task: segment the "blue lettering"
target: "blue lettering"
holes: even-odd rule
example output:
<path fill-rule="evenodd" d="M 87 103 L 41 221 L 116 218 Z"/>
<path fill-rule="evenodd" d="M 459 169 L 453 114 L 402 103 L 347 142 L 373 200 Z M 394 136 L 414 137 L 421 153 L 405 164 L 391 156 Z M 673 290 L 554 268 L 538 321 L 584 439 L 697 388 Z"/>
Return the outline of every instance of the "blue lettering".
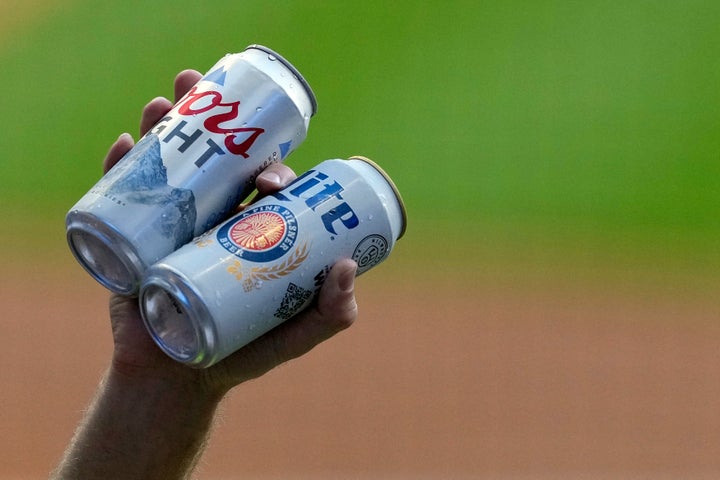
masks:
<path fill-rule="evenodd" d="M 220 155 L 224 155 L 226 152 L 218 145 L 211 139 L 207 139 L 206 142 L 209 147 L 195 162 L 196 167 L 201 167 L 205 162 L 213 156 L 213 154 Z"/>
<path fill-rule="evenodd" d="M 312 170 L 310 170 L 297 178 L 291 185 L 300 184 L 288 192 L 297 198 L 301 198 L 302 194 L 311 188 L 315 186 L 320 183 L 320 180 L 324 180 L 328 178 L 328 176 L 320 172 L 316 172 Z M 316 174 L 316 178 L 311 178 L 304 182 L 299 183 L 312 174 Z"/>
<path fill-rule="evenodd" d="M 353 229 L 359 225 L 359 219 L 347 203 L 343 203 L 330 210 L 321 216 L 324 225 L 327 231 L 337 236 L 337 234 L 332 224 L 339 220 L 347 229 Z"/>
<path fill-rule="evenodd" d="M 336 198 L 342 200 L 342 196 L 340 194 L 344 189 L 339 183 L 335 182 L 332 184 L 325 184 L 323 190 L 311 197 L 307 199 L 305 203 L 309 207 L 314 210 L 320 205 L 325 202 L 333 198 Z"/>
<path fill-rule="evenodd" d="M 202 130 L 196 129 L 193 133 L 189 134 L 182 131 L 182 128 L 188 123 L 183 120 L 163 139 L 163 143 L 169 143 L 175 136 L 183 140 L 182 144 L 178 147 L 178 151 L 182 153 L 194 143 L 202 134 Z"/>

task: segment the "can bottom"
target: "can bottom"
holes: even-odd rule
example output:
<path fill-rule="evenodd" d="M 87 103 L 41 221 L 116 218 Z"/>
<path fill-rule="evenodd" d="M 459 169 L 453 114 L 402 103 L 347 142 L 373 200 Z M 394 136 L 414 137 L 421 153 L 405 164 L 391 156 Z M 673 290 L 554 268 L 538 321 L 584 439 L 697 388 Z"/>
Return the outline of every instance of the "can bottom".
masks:
<path fill-rule="evenodd" d="M 116 231 L 96 217 L 87 213 L 75 211 L 68 214 L 67 219 L 67 241 L 72 252 L 80 264 L 100 283 L 111 291 L 124 295 L 137 295 L 140 279 L 145 267 L 132 246 Z"/>
<path fill-rule="evenodd" d="M 147 325 L 157 344 L 169 355 L 180 362 L 186 362 L 196 357 L 200 349 L 198 334 L 191 320 L 179 301 L 168 292 L 160 287 L 154 285 L 148 287 L 142 295 L 143 299 L 143 316 L 148 319 Z"/>
<path fill-rule="evenodd" d="M 140 290 L 139 301 L 141 313 L 146 327 L 156 344 L 171 358 L 192 367 L 205 368 L 217 360 L 209 353 L 213 350 L 215 342 L 215 334 L 209 314 L 200 296 L 189 285 L 183 277 L 172 271 L 166 271 L 159 275 L 152 267 L 144 280 Z"/>

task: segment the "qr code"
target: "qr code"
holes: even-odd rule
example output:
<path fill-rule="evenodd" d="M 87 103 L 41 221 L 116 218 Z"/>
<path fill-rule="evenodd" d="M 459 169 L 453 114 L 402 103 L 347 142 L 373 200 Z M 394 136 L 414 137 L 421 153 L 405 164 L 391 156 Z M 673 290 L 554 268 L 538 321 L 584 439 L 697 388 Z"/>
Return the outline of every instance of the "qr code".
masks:
<path fill-rule="evenodd" d="M 290 283 L 280 306 L 274 315 L 274 316 L 283 320 L 287 320 L 300 310 L 311 297 L 313 291 L 304 289 L 292 283 Z"/>

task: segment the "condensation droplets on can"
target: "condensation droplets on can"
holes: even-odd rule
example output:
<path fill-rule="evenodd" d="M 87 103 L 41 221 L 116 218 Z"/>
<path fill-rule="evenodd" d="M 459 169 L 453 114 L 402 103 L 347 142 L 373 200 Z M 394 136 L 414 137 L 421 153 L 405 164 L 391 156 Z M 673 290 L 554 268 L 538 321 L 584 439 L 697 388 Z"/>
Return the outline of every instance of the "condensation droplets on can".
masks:
<path fill-rule="evenodd" d="M 135 295 L 145 269 L 181 246 L 224 220 L 254 188 L 254 178 L 269 164 L 282 161 L 306 138 L 309 122 L 317 107 L 314 94 L 300 73 L 280 55 L 266 47 L 253 44 L 243 51 L 222 57 L 182 99 L 71 209 L 66 217 L 67 238 L 71 250 L 81 265 L 100 283 L 115 293 Z"/>
<path fill-rule="evenodd" d="M 174 360 L 196 367 L 207 367 L 219 361 L 294 315 L 309 305 L 323 283 L 332 265 L 341 258 L 353 258 L 358 264 L 358 276 L 385 260 L 406 228 L 406 212 L 400 195 L 392 181 L 378 165 L 363 157 L 352 157 L 348 160 L 337 159 L 324 161 L 280 191 L 253 204 L 232 218 L 163 259 L 148 270 L 140 291 L 140 305 L 145 324 L 158 346 Z"/>

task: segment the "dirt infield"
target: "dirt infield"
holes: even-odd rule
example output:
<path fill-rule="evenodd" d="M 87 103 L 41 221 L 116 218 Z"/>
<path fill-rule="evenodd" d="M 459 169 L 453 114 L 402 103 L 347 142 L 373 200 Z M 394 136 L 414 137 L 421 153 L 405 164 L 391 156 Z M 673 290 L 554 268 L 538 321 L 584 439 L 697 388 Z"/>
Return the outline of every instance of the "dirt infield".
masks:
<path fill-rule="evenodd" d="M 358 295 L 362 311 L 359 324 L 306 356 L 240 388 L 226 401 L 198 478 L 712 478 L 720 474 L 720 322 L 720 301 L 644 292 L 594 292 L 575 286 L 533 288 L 474 281 L 470 275 L 434 283 L 401 281 L 388 269 L 359 280 Z M 106 294 L 68 259 L 21 274 L 6 270 L 0 285 L 0 298 L 5 309 L 0 335 L 3 340 L 0 405 L 0 478 L 45 478 L 61 454 L 106 365 L 111 346 L 105 310 Z"/>

